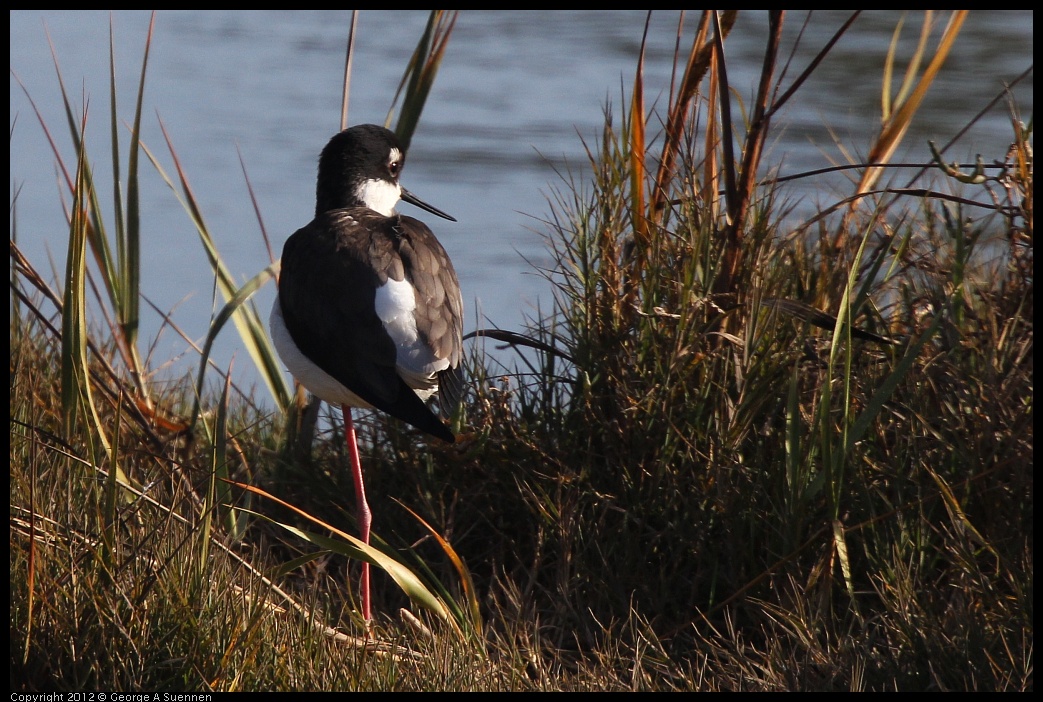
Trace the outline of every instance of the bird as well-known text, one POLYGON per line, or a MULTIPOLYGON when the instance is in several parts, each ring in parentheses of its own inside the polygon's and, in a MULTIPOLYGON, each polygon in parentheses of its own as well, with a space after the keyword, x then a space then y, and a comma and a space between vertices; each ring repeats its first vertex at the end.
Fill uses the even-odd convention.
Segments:
MULTIPOLYGON (((399 183, 406 153, 395 133, 379 125, 362 124, 337 132, 324 147, 319 158, 314 219, 287 239, 283 249, 276 298, 268 321, 275 349, 291 375, 313 395, 342 409, 356 496, 358 526, 362 541, 368 545, 372 518, 367 501, 351 408, 377 409, 449 444, 457 437, 444 421, 453 411, 461 396, 463 304, 460 284, 449 256, 429 227, 420 220, 395 212, 401 200, 455 223, 456 219, 416 197, 399 183), (437 401, 438 415, 426 402, 433 398, 437 401)), ((367 627, 372 620, 368 562, 363 561, 360 588, 362 615, 367 627)))

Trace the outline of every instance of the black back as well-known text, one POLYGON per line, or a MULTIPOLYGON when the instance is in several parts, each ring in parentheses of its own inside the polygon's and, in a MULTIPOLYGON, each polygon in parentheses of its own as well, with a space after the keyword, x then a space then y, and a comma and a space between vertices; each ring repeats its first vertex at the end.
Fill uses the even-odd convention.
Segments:
POLYGON ((279 296, 286 328, 302 353, 333 378, 373 406, 447 442, 455 441, 452 433, 396 372, 397 347, 374 309, 376 288, 391 279, 410 281, 417 294, 416 320, 418 333, 438 358, 449 359, 449 368, 438 374, 440 411, 448 415, 458 402, 462 385, 462 300, 458 280, 448 255, 427 226, 419 220, 399 215, 387 217, 362 206, 325 211, 287 240, 283 252, 279 296))

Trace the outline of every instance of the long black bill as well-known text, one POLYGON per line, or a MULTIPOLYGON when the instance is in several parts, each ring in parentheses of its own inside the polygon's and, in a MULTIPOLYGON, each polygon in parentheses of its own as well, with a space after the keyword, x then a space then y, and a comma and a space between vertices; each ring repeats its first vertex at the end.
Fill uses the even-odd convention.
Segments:
POLYGON ((429 212, 435 215, 451 221, 456 222, 457 220, 453 217, 432 206, 421 200, 404 188, 401 188, 401 198, 402 200, 429 212))

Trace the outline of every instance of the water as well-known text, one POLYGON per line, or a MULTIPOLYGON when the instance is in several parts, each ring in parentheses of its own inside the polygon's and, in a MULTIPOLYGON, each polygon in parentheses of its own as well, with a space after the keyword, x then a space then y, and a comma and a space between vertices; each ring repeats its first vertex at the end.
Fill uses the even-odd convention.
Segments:
MULTIPOLYGON (((642 11, 463 11, 411 148, 402 183, 420 197, 457 217, 459 224, 443 222, 404 205, 402 211, 428 220, 454 260, 464 293, 468 331, 482 325, 519 329, 537 310, 551 307, 552 288, 532 267, 550 264, 544 237, 549 193, 562 184, 558 173, 570 171, 582 179, 587 161, 581 137, 596 146, 607 101, 617 110, 629 98, 646 14, 642 11)), ((172 178, 176 173, 159 124, 164 124, 227 265, 241 281, 267 266, 268 256, 246 184, 248 178, 277 258, 284 240, 313 216, 317 153, 339 127, 343 57, 350 11, 159 11, 146 83, 142 138, 172 178)), ((50 35, 75 110, 89 103, 88 143, 99 184, 109 181, 109 21, 114 29, 120 120, 131 120, 149 15, 146 11, 11 11, 11 181, 17 197, 18 241, 37 267, 63 269, 66 232, 53 156, 16 74, 42 113, 70 168, 75 164, 46 33, 50 35)), ((787 175, 844 161, 838 142, 863 157, 878 126, 882 61, 899 13, 867 12, 777 119, 765 162, 787 175)), ((1008 82, 1033 64, 1032 11, 972 11, 955 49, 906 138, 899 160, 926 161, 927 138, 944 144, 1008 82)), ((203 340, 212 312, 212 277, 193 225, 170 190, 147 161, 141 168, 145 295, 192 339, 203 340)), ((348 122, 383 123, 402 72, 427 20, 427 11, 362 11, 360 18, 348 122)), ((726 45, 731 86, 747 105, 756 86, 766 34, 766 14, 754 11, 741 17, 726 45)), ((665 102, 676 35, 677 13, 662 10, 653 17, 646 57, 646 100, 665 102)), ((1001 158, 1013 133, 1003 105, 969 132, 947 156, 952 160, 1001 158)), ((849 14, 843 10, 814 14, 788 74, 787 86, 849 14)), ((153 347, 151 364, 172 375, 194 367, 198 357, 168 328, 153 347)), ((790 192, 805 211, 843 196, 842 176, 800 182, 790 192)), ((237 380, 254 383, 249 361, 229 326, 213 355, 222 367, 235 357, 237 380)), ((149 343, 160 329, 160 317, 143 305, 143 339, 149 343)), ((1026 122, 1033 109, 1030 79, 1014 90, 1026 122)), ((908 16, 902 44, 907 57, 919 31, 919 13, 908 16)), ((783 47, 791 47, 805 14, 790 12, 783 47)), ((254 297, 265 318, 275 293, 270 285, 254 297)), ((111 196, 102 203, 111 221, 111 196)), ((125 152, 128 132, 119 134, 125 152)))

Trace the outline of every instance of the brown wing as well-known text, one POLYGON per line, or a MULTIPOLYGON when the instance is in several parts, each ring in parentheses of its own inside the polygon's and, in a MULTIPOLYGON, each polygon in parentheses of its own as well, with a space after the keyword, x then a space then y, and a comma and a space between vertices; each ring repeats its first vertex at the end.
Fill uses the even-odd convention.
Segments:
POLYGON ((449 367, 438 374, 439 393, 438 398, 440 411, 447 416, 454 410, 459 400, 462 387, 462 358, 463 306, 460 286, 450 258, 435 236, 423 222, 410 217, 400 216, 398 224, 395 228, 399 238, 396 249, 402 261, 404 274, 416 290, 417 300, 417 331, 430 347, 437 358, 449 360, 449 367))

